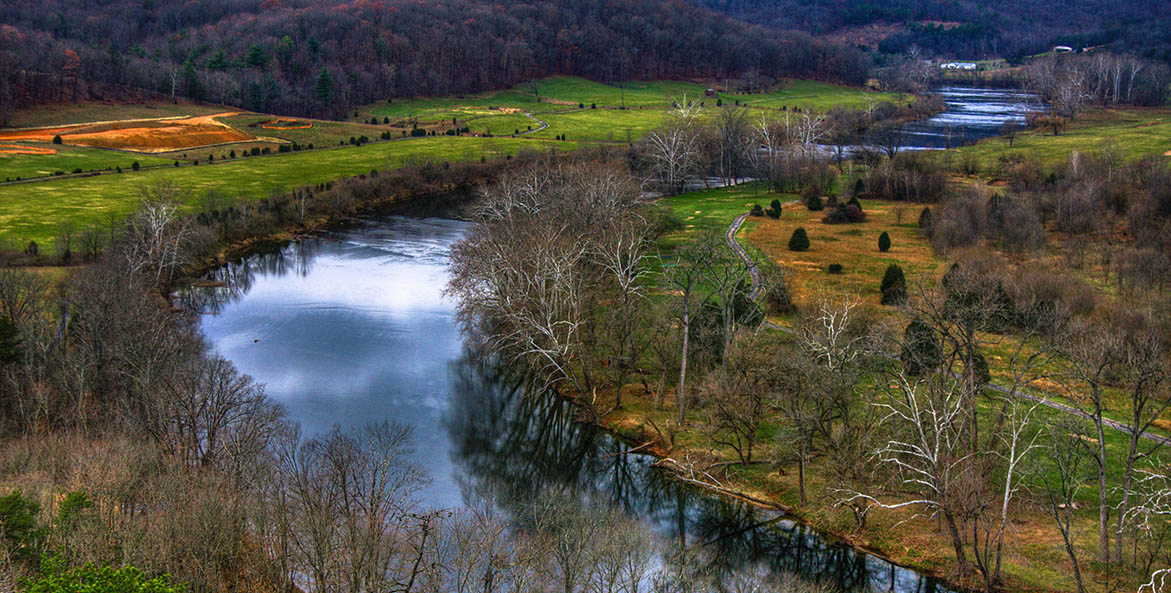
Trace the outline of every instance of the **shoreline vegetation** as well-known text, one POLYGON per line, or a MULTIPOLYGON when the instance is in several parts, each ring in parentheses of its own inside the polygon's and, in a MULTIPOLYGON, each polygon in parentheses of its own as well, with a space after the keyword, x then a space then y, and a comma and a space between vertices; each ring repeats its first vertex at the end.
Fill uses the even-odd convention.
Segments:
MULTIPOLYGON (((304 488, 315 471, 341 484, 352 473, 394 485, 367 501, 384 510, 388 531, 349 534, 336 524, 328 537, 393 549, 384 562, 414 579, 423 574, 432 526, 452 537, 503 529, 504 517, 465 517, 454 523, 392 509, 419 479, 417 469, 396 464, 410 431, 390 425, 303 441, 257 385, 208 351, 190 324, 159 307, 159 295, 212 265, 346 220, 365 210, 438 197, 464 201, 483 187, 468 237, 453 252, 452 292, 461 299, 459 316, 473 345, 523 363, 575 402, 581 421, 601 426, 691 484, 781 509, 849 544, 972 590, 1093 591, 1105 583, 1135 588, 1166 562, 1162 499, 1171 489, 1162 469, 1163 452, 1102 426, 1115 416, 1154 432, 1167 427, 1164 273, 1171 265, 1162 254, 1170 175, 1164 159, 1110 150, 981 159, 969 169, 964 151, 991 151, 1003 139, 930 157, 897 150, 898 119, 862 110, 805 110, 757 123, 735 105, 709 112, 696 101, 677 101, 639 143, 457 162, 433 159, 243 199, 162 184, 142 188, 133 214, 85 227, 60 224, 52 241, 9 248, 1 272, 0 377, 14 396, 4 403, 4 430, 21 437, 0 450, 16 489, 9 504, 27 518, 52 510, 42 530, 9 542, 25 567, 40 569, 39 553, 63 554, 72 563, 103 557, 94 542, 178 538, 212 515, 236 519, 214 538, 240 543, 229 552, 185 539, 186 549, 160 544, 160 557, 135 549, 130 560, 205 590, 224 578, 216 566, 233 562, 245 580, 283 587, 322 564, 326 548, 281 557, 280 542, 312 532, 317 491, 304 488), (94 445, 174 482, 139 492, 119 470, 102 475, 104 491, 86 488, 84 448, 27 435, 81 435, 100 425, 128 434, 94 445), (753 301, 745 264, 723 243, 726 225, 743 212, 753 212, 739 233, 764 277, 761 297, 753 301), (816 154, 816 144, 845 145, 846 131, 877 127, 868 150, 851 161, 816 154), (1010 395, 1034 387, 1071 402, 1088 417, 1079 423, 1010 395), (731 183, 750 170, 759 183, 683 194, 687 182, 711 175, 731 183), (29 264, 85 262, 67 279, 50 281, 29 264), (168 522, 150 506, 155 493, 192 512, 168 522), (341 475, 328 474, 332 446, 356 451, 341 475), (231 414, 206 416, 196 411, 222 395, 231 414), (1011 391, 1008 398, 985 388, 993 378, 1011 391), (763 329, 766 322, 786 325, 791 336, 763 329), (666 197, 649 199, 642 178, 666 197), (247 535, 249 521, 272 531, 247 535), (57 458, 54 471, 33 461, 57 458), (186 567, 184 554, 203 554, 186 567)), ((581 513, 596 512, 606 538, 635 529, 622 518, 543 499, 566 523, 541 523, 536 506, 520 513, 537 536, 519 551, 557 567, 539 548, 568 533, 585 542, 581 513)), ((344 550, 357 572, 313 574, 322 589, 355 577, 382 587, 358 547, 344 550)), ((1103 124, 1092 111, 1053 127, 1054 135, 1103 124)), ((702 582, 681 567, 671 583, 702 582)), ((1018 136, 1042 143, 1045 128, 1018 136)), ((355 520, 357 507, 329 511, 355 520)), ((1146 151, 1151 142, 1139 139, 1128 150, 1146 151)), ((611 551, 590 552, 602 564, 611 551)))

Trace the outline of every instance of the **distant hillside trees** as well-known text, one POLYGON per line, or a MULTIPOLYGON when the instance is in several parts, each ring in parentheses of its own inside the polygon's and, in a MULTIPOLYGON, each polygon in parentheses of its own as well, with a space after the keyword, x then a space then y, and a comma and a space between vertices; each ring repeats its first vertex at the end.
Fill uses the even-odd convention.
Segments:
POLYGON ((98 8, 76 0, 50 0, 42 4, 6 6, 0 42, 0 111, 48 100, 73 100, 94 95, 92 84, 107 85, 106 94, 129 88, 195 96, 252 109, 297 115, 338 116, 350 107, 395 96, 450 95, 503 88, 548 75, 578 75, 601 81, 750 75, 762 78, 797 77, 858 84, 865 80, 870 61, 865 54, 852 46, 814 39, 803 33, 773 31, 717 15, 698 7, 647 0, 620 3, 529 0, 501 4, 484 0, 440 0, 424 3, 360 3, 339 11, 333 2, 312 3, 297 1, 276 4, 250 0, 227 3, 198 2, 181 5, 158 3, 148 9, 135 0, 113 0, 98 8), (330 101, 322 101, 321 69, 332 73, 330 101))

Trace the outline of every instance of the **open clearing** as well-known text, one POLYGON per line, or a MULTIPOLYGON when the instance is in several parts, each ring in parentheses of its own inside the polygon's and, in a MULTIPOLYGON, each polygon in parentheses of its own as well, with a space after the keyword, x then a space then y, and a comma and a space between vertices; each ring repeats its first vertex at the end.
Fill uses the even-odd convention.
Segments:
POLYGON ((1066 161, 1072 151, 1091 152, 1109 149, 1116 151, 1127 161, 1155 154, 1171 155, 1171 109, 1159 108, 1129 108, 1124 109, 1099 109, 1081 115, 1064 129, 1059 135, 1053 135, 1051 129, 1037 129, 1018 132, 1010 149, 1008 140, 1002 137, 990 138, 973 145, 954 149, 961 158, 974 158, 984 174, 995 174, 1000 158, 1012 156, 1037 160, 1048 168, 1066 161))
POLYGON ((162 152, 252 140, 254 137, 219 121, 215 118, 235 115, 236 111, 209 115, 159 120, 133 120, 14 130, 0 130, 0 142, 23 141, 51 142, 55 136, 60 136, 64 144, 145 152, 162 152))
POLYGON ((125 171, 130 171, 135 161, 144 167, 155 165, 172 164, 172 160, 151 156, 103 149, 45 144, 22 143, 17 145, 0 144, 0 181, 4 181, 52 176, 59 173, 70 173, 79 169, 84 172, 114 170, 119 167, 125 171), (3 146, 19 146, 33 150, 6 151, 3 146))
POLYGON ((41 105, 14 111, 8 121, 8 127, 15 128, 62 126, 84 123, 104 122, 137 119, 150 119, 188 117, 213 114, 225 111, 224 106, 210 105, 202 105, 181 101, 176 103, 166 102, 115 104, 100 102, 87 102, 41 105))
POLYGON ((0 239, 23 244, 33 239, 43 246, 51 244, 60 223, 70 223, 81 229, 92 224, 104 224, 110 215, 124 215, 132 211, 141 187, 163 183, 189 190, 193 199, 211 189, 233 197, 260 198, 274 192, 366 173, 374 169, 398 168, 420 158, 461 162, 512 155, 522 150, 575 150, 577 143, 505 138, 483 138, 439 136, 373 144, 357 147, 244 158, 207 165, 158 168, 131 173, 57 179, 31 184, 0 185, 0 239))

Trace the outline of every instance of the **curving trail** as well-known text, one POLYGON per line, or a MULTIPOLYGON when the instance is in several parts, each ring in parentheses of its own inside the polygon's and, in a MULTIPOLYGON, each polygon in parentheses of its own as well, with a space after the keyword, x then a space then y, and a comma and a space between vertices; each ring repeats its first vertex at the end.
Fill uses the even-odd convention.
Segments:
POLYGON ((534 116, 530 113, 527 112, 523 114, 528 118, 540 124, 537 128, 531 130, 527 130, 523 132, 519 132, 516 136, 521 136, 531 134, 545 129, 548 127, 548 123, 534 116))
MULTIPOLYGON (((728 245, 749 270, 752 284, 748 297, 753 300, 758 299, 763 289, 763 276, 755 262, 738 242, 736 236, 750 213, 745 213, 736 217, 726 231, 725 236, 728 245)), ((1015 396, 1066 413, 1092 420, 1090 415, 1075 407, 1018 390, 1015 396)), ((1134 433, 1128 424, 1103 417, 1103 424, 1127 435, 1134 433)), ((1140 438, 1163 445, 1171 445, 1171 438, 1165 437, 1145 431, 1140 438)), ((1011 394, 1011 389, 990 382, 986 387, 1005 394, 1011 394)), ((773 329, 788 333, 793 330, 765 320, 764 324, 773 329)), ((791 201, 781 206, 796 202, 791 201)))

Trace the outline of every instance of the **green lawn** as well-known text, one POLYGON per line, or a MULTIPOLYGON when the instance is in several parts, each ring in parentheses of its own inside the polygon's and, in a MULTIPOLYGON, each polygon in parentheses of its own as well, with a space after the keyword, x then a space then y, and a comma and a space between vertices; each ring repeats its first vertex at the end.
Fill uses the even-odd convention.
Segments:
MULTIPOLYGON (((275 116, 260 114, 242 114, 217 119, 246 133, 259 137, 275 138, 295 142, 305 146, 311 143, 318 148, 337 146, 342 141, 348 142, 349 138, 364 136, 372 140, 379 139, 381 133, 388 130, 392 131, 394 137, 401 137, 401 129, 392 129, 387 125, 378 125, 324 121, 320 120, 297 120, 301 121, 311 121, 312 127, 301 129, 280 130, 264 128, 263 123, 275 120, 275 116)), ((223 152, 222 148, 217 148, 216 152, 223 152)))
POLYGON ((1084 152, 1098 151, 1110 146, 1116 147, 1128 161, 1153 154, 1164 154, 1171 150, 1171 109, 1149 108, 1096 110, 1082 115, 1057 136, 1053 135, 1051 130, 1028 130, 1017 133, 1011 149, 1006 138, 991 138, 970 146, 955 149, 960 156, 971 155, 976 159, 982 171, 994 175, 999 160, 1002 156, 1015 154, 1027 158, 1039 159, 1045 166, 1051 167, 1065 161, 1073 150, 1084 152))
POLYGON ((359 108, 355 121, 364 121, 373 116, 399 122, 415 120, 421 124, 450 122, 453 118, 477 131, 489 130, 496 135, 509 134, 518 129, 523 131, 528 124, 518 126, 523 112, 532 113, 551 123, 551 128, 540 135, 551 137, 561 134, 577 139, 626 141, 626 129, 631 129, 631 139, 636 139, 655 126, 674 100, 685 96, 703 101, 705 107, 714 108, 718 102, 772 110, 810 107, 822 111, 838 104, 862 109, 869 101, 906 101, 909 97, 894 94, 869 92, 862 89, 806 80, 789 80, 770 93, 740 94, 717 92, 715 96, 705 96, 707 86, 693 82, 673 81, 634 81, 606 84, 576 77, 560 76, 519 85, 508 90, 459 97, 399 99, 359 108), (552 126, 554 119, 563 119, 567 126, 552 126), (578 113, 567 113, 580 105, 588 108, 578 113), (602 109, 625 106, 626 110, 602 109), (588 109, 596 103, 598 110, 588 109))
POLYGON ((365 173, 373 169, 397 168, 418 157, 454 161, 470 161, 485 156, 492 158, 528 149, 575 150, 577 143, 505 138, 481 138, 440 136, 322 151, 289 153, 263 157, 243 158, 217 164, 145 170, 137 173, 109 174, 95 177, 59 179, 37 183, 0 186, 0 238, 22 244, 34 239, 41 245, 50 245, 60 223, 67 222, 79 227, 106 221, 108 214, 123 215, 131 210, 141 187, 159 183, 172 184, 191 191, 195 195, 213 189, 228 195, 258 198, 273 192, 365 173))
POLYGON ((141 166, 164 164, 171 164, 172 160, 158 157, 95 148, 75 147, 42 143, 20 142, 12 144, 56 149, 58 153, 49 155, 11 154, 0 154, 0 180, 30 179, 30 178, 51 176, 56 172, 70 173, 79 168, 86 171, 113 169, 117 167, 129 171, 134 162, 139 162, 141 166))
POLYGON ((595 109, 587 109, 563 113, 544 114, 538 117, 548 123, 549 127, 533 134, 536 136, 550 138, 564 134, 568 139, 577 140, 626 142, 639 140, 660 124, 666 115, 666 111, 659 109, 630 109, 624 110, 599 108, 595 109))

